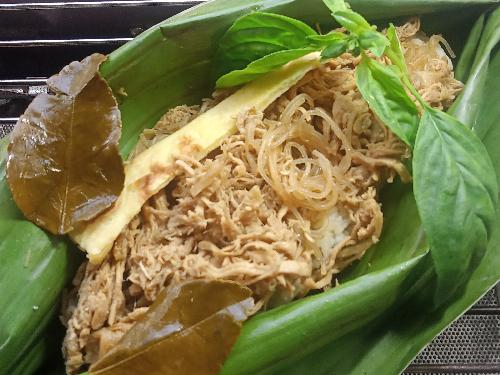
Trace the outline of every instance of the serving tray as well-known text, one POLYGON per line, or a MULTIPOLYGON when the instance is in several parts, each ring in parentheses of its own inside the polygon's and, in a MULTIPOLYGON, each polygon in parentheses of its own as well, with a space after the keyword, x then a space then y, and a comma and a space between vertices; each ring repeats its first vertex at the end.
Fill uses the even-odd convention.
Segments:
MULTIPOLYGON (((160 21, 201 2, 197 1, 153 1, 149 0, 97 1, 81 1, 51 2, 14 2, 0 4, 0 86, 0 138, 5 137, 12 129, 17 119, 36 94, 46 91, 45 78, 58 71, 71 60, 79 60, 93 52, 109 53, 144 30, 160 21)), ((424 350, 407 369, 405 374, 443 375, 447 374, 500 375, 500 284, 482 298, 476 305, 447 329, 429 345, 424 350)))

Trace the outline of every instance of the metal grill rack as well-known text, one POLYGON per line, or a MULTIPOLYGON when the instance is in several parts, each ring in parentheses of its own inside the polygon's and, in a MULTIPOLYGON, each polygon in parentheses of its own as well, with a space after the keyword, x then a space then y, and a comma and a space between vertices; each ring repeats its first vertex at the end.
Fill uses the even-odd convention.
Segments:
POLYGON ((474 307, 461 317, 440 335, 433 340, 414 361, 405 374, 410 375, 419 374, 432 375, 436 374, 443 375, 448 374, 473 375, 500 374, 500 284, 485 295, 474 307))
MULTIPOLYGON (((79 1, 44 2, 14 2, 0 4, 0 90, 0 139, 11 131, 19 116, 36 94, 46 91, 45 78, 58 71, 71 60, 79 60, 93 52, 108 53, 149 27, 200 2, 196 1, 146 0, 106 0, 100 1, 85 0, 79 1)), ((436 338, 415 360, 406 371, 405 375, 500 375, 500 285, 485 295, 474 307, 436 338)))

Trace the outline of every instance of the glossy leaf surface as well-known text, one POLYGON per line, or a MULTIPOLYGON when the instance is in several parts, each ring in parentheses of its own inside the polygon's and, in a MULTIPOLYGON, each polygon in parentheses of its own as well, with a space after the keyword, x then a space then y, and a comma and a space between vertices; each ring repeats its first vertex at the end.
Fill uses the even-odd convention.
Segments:
POLYGON ((111 91, 106 82, 96 73, 102 58, 98 55, 93 55, 79 63, 73 63, 66 67, 60 74, 49 79, 49 87, 60 94, 41 94, 36 97, 19 120, 12 134, 8 152, 7 175, 15 202, 27 218, 56 235, 69 232, 80 222, 90 220, 113 204, 123 187, 124 173, 122 162, 118 149, 121 127, 120 113, 111 91))
POLYGON ((255 12, 244 16, 235 21, 233 25, 228 29, 220 41, 215 59, 216 63, 215 68, 217 72, 217 77, 232 71, 244 69, 249 64, 267 55, 280 51, 305 48, 309 46, 308 36, 317 34, 313 29, 303 22, 282 15, 262 12, 255 12))
POLYGON ((431 248, 431 253, 438 279, 435 302, 439 303, 450 298, 453 294, 469 277, 470 270, 475 267, 483 256, 492 231, 496 205, 498 200, 498 188, 495 170, 484 145, 478 137, 461 123, 446 113, 430 108, 425 108, 416 139, 413 162, 414 180, 414 192, 422 223, 431 248))
POLYGON ((314 48, 300 48, 296 49, 284 50, 272 53, 252 62, 246 67, 240 70, 235 70, 228 73, 219 78, 216 82, 216 88, 222 88, 237 86, 252 81, 261 76, 269 72, 277 69, 283 65, 291 61, 314 51, 314 48))
POLYGON ((248 310, 254 306, 249 289, 233 282, 198 280, 170 286, 162 292, 143 318, 138 321, 125 335, 115 347, 90 368, 89 375, 109 375, 113 374, 128 375, 148 374, 175 375, 191 374, 206 375, 217 375, 239 334, 242 321, 246 320, 248 310))
POLYGON ((66 66, 57 74, 51 77, 47 80, 47 84, 54 93, 63 94, 74 97, 79 94, 82 90, 95 76, 102 62, 106 61, 106 56, 95 53, 80 61, 75 61, 66 66))
MULTIPOLYGON (((481 116, 488 115, 489 111, 484 113, 480 110, 482 107, 482 103, 497 99, 495 95, 489 97, 485 95, 485 89, 488 83, 487 81, 494 72, 490 69, 490 63, 494 58, 497 51, 497 47, 500 42, 500 7, 497 7, 489 16, 487 22, 482 30, 480 40, 476 47, 476 53, 470 70, 465 69, 464 75, 466 75, 471 84, 466 86, 460 95, 460 101, 456 101, 451 108, 451 113, 463 123, 473 129, 475 128, 481 116), (460 102, 465 104, 458 105, 460 102)), ((478 32, 481 27, 476 25, 474 32, 471 36, 470 42, 467 47, 475 45, 477 41, 477 35, 473 35, 478 32)), ((464 65, 470 64, 470 58, 467 54, 464 65)), ((473 47, 464 49, 466 53, 473 47)), ((498 107, 498 105, 493 106, 498 107)))

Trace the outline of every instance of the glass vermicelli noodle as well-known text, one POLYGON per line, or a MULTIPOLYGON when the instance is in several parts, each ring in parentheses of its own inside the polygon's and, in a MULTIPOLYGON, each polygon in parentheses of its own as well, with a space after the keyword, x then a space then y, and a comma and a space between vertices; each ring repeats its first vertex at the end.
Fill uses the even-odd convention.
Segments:
MULTIPOLYGON (((68 372, 72 373, 94 362, 111 348, 147 310, 162 289, 171 282, 200 278, 234 280, 252 289, 256 303, 255 312, 304 296, 312 290, 332 287, 337 274, 363 255, 380 237, 384 220, 378 194, 385 184, 393 182, 398 175, 404 183, 411 179, 404 162, 409 158, 409 150, 372 112, 356 87, 354 72, 360 58, 345 53, 308 73, 263 112, 247 111, 236 118, 237 133, 226 138, 220 148, 201 161, 179 154, 175 163, 180 173, 172 183, 149 200, 116 241, 112 251, 101 265, 83 264, 74 282, 75 288, 69 293, 63 316, 67 331, 63 349, 68 372)), ((450 48, 441 36, 428 37, 419 31, 419 21, 414 19, 397 29, 411 78, 420 94, 435 108, 447 108, 462 88, 462 84, 454 78, 450 60, 440 45, 450 48)), ((200 106, 180 106, 168 111, 153 129, 145 130, 132 157, 177 130, 214 105, 229 93, 215 93, 213 99, 207 100, 200 106)))

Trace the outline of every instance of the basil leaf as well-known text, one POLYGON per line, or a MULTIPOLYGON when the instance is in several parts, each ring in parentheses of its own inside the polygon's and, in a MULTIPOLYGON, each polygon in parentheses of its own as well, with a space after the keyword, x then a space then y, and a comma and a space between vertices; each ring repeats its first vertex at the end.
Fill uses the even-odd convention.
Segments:
POLYGON ((379 117, 382 122, 386 125, 402 140, 411 147, 413 146, 419 122, 419 113, 416 106, 407 94, 398 75, 392 67, 383 65, 371 59, 364 55, 360 63, 356 68, 355 76, 357 85, 363 97, 368 103, 373 112, 379 117))
POLYGON ((498 188, 495 170, 485 147, 475 134, 459 121, 447 114, 426 106, 417 134, 413 158, 414 190, 417 205, 424 229, 430 245, 432 257, 437 276, 437 287, 434 299, 436 306, 448 300, 459 287, 463 285, 485 250, 492 227, 498 195, 498 188))
POLYGON ((317 34, 314 30, 304 23, 295 19, 276 14, 260 12, 255 12, 243 16, 236 20, 233 25, 229 28, 220 40, 219 47, 216 53, 214 66, 217 78, 233 70, 243 69, 250 63, 272 53, 280 51, 308 47, 311 43, 306 37, 317 34))
POLYGON ((350 10, 345 11, 338 11, 333 14, 333 16, 338 23, 344 27, 350 32, 358 36, 364 31, 369 31, 373 30, 369 23, 359 14, 350 10))
POLYGON ((349 5, 343 0, 323 0, 323 2, 329 9, 332 13, 332 15, 338 11, 345 11, 349 10, 349 5))
POLYGON ((386 36, 389 42, 389 48, 386 49, 386 53, 390 59, 392 63, 400 69, 403 74, 408 75, 408 72, 403 53, 398 36, 397 35, 396 30, 392 22, 387 30, 386 36))
POLYGON ((321 53, 321 57, 324 59, 333 58, 337 57, 343 53, 348 49, 348 44, 347 40, 338 40, 329 44, 321 53))
POLYGON ((316 50, 315 48, 303 48, 301 49, 296 49, 280 51, 270 54, 250 63, 247 67, 241 70, 235 70, 220 77, 216 82, 216 88, 225 88, 240 85, 251 81, 264 74, 276 69, 289 62, 316 50))
POLYGON ((339 41, 340 40, 344 40, 348 38, 349 37, 345 34, 340 32, 333 31, 329 33, 324 35, 312 35, 307 37, 307 38, 313 45, 323 47, 328 46, 330 43, 339 41))
POLYGON ((369 50, 377 57, 381 57, 389 43, 386 37, 382 34, 378 32, 372 30, 368 30, 360 33, 359 38, 359 44, 361 48, 369 50))

